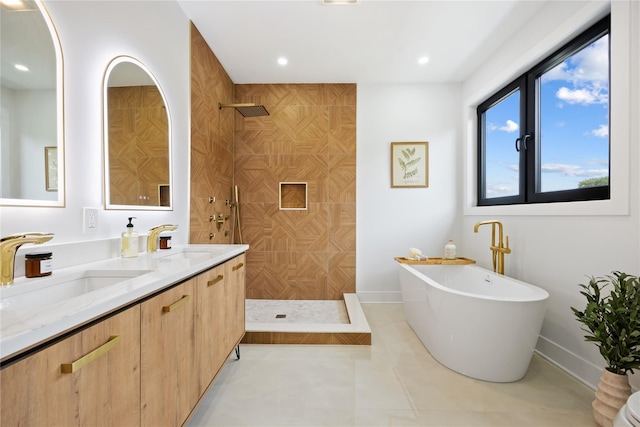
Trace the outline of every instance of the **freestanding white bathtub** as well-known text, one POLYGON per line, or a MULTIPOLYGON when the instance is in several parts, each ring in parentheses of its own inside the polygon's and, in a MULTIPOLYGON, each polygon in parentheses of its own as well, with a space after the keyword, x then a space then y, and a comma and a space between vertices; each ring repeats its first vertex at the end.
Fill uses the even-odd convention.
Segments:
POLYGON ((550 295, 543 289, 515 279, 500 275, 475 265, 411 265, 398 263, 398 267, 406 318, 408 323, 433 357, 448 368, 470 377, 493 382, 510 382, 519 380, 526 374, 544 319, 546 299, 550 295))

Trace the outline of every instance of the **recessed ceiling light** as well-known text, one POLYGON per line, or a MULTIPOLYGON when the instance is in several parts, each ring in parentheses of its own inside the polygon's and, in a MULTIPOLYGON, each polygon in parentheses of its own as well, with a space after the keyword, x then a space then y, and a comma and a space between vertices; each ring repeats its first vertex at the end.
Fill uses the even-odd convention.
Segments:
POLYGON ((277 59, 278 64, 282 66, 287 65, 288 61, 287 58, 283 57, 281 57, 277 59))
POLYGON ((423 64, 425 64, 429 62, 429 58, 425 56, 418 58, 418 63, 422 65, 423 64))
POLYGON ((14 66, 17 70, 24 71, 29 71, 29 68, 23 65, 19 64, 15 64, 14 66))

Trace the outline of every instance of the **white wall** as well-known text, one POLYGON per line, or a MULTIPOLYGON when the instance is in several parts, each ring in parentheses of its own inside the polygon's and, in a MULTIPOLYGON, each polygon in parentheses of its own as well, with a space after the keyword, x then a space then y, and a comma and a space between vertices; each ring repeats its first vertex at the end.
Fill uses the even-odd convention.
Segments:
MULTIPOLYGON (((558 204, 529 207, 474 208, 475 192, 475 107, 488 96, 605 14, 609 2, 551 2, 512 40, 501 48, 459 88, 454 85, 358 85, 357 150, 357 293, 362 301, 401 301, 394 256, 405 256, 409 247, 419 247, 426 255, 441 256, 447 238, 456 240, 459 255, 476 259, 480 265, 491 269, 490 237, 486 230, 473 234, 473 225, 480 220, 499 219, 504 223, 513 253, 506 256, 506 274, 545 288, 551 294, 538 348, 540 353, 593 387, 597 384, 604 363, 594 344, 585 342, 579 325, 569 308, 585 306, 577 284, 587 281, 587 276, 608 274, 615 269, 640 275, 640 177, 636 169, 640 155, 637 142, 640 138, 640 2, 612 1, 612 71, 611 88, 612 200, 604 203, 558 204), (430 185, 428 189, 391 189, 389 183, 390 143, 399 141, 430 141, 430 185)), ((637 372, 630 381, 635 388, 640 387, 640 376, 637 372)))
MULTIPOLYGON (((117 237, 126 225, 128 216, 135 216, 138 230, 143 235, 152 226, 167 223, 180 224, 181 228, 172 234, 175 244, 186 243, 188 238, 189 126, 189 22, 176 2, 158 1, 45 1, 61 41, 64 60, 65 148, 66 160, 66 208, 48 208, 0 207, 0 234, 4 235, 25 231, 45 231, 57 234, 51 243, 94 241, 117 237), (141 211, 104 211, 102 168, 102 88, 104 73, 109 61, 117 55, 130 55, 144 63, 154 74, 167 98, 172 127, 172 153, 174 165, 173 196, 174 210, 161 212, 141 211), (82 234, 83 207, 100 207, 99 232, 95 234, 82 234)), ((61 261, 54 253, 54 261, 61 261)))
POLYGON ((47 192, 45 184, 45 147, 57 145, 57 133, 56 128, 57 118, 54 113, 56 109, 56 90, 15 90, 2 87, 1 99, 3 111, 9 117, 2 117, 2 131, 3 135, 2 154, 2 197, 7 198, 35 199, 44 200, 57 200, 58 192, 47 192), (33 123, 33 117, 39 117, 37 123, 33 123))
MULTIPOLYGON (((639 199, 640 185, 637 165, 640 158, 639 141, 640 57, 640 2, 612 1, 611 126, 612 200, 608 202, 591 202, 576 204, 553 204, 531 207, 474 208, 471 203, 475 198, 475 107, 485 97, 552 50, 573 34, 583 29, 603 14, 602 2, 567 2, 558 7, 549 5, 520 32, 521 36, 501 48, 500 55, 495 55, 463 85, 463 110, 466 129, 464 154, 467 161, 464 171, 466 188, 462 199, 466 211, 461 225, 466 256, 477 259, 480 265, 491 268, 488 231, 473 234, 473 226, 478 220, 501 219, 510 238, 511 254, 506 256, 506 274, 545 288, 550 294, 546 316, 538 346, 538 351, 591 385, 596 385, 604 363, 594 344, 585 342, 579 325, 569 307, 583 308, 586 302, 577 284, 588 281, 587 276, 602 276, 617 270, 640 275, 640 224, 639 199)), ((640 372, 632 378, 632 385, 640 388, 640 372)))
POLYGON ((460 185, 459 174, 460 164, 459 147, 461 143, 460 96, 460 84, 359 84, 357 90, 357 149, 356 288, 360 301, 373 302, 401 301, 395 257, 408 255, 409 248, 414 247, 431 256, 444 256, 444 244, 453 238, 462 252, 460 225, 461 207, 459 203, 460 185), (390 142, 429 142, 429 188, 391 188, 390 176, 391 158, 390 142))
POLYGON ((16 102, 16 120, 13 124, 17 127, 16 131, 19 136, 18 144, 20 148, 20 178, 17 183, 21 188, 20 197, 28 199, 57 200, 57 192, 47 192, 45 184, 45 146, 57 146, 56 133, 57 118, 55 114, 50 114, 56 110, 56 90, 33 90, 31 91, 17 91, 16 102), (39 117, 38 124, 31 123, 33 117, 39 117))

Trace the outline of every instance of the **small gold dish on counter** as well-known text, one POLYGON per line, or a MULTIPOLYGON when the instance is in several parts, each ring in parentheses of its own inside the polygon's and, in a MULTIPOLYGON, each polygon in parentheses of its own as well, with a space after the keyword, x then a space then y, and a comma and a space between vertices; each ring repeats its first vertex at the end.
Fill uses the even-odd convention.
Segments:
POLYGON ((434 265, 458 265, 475 264, 476 261, 468 258, 462 257, 458 257, 455 259, 447 259, 439 257, 430 257, 425 260, 414 260, 403 257, 394 257, 395 260, 400 263, 411 264, 434 265))

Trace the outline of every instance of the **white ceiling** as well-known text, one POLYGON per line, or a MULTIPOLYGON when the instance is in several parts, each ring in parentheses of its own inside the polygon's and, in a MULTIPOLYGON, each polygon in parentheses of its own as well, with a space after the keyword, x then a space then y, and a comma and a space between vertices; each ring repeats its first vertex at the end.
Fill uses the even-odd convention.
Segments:
POLYGON ((24 89, 37 89, 56 88, 56 54, 48 26, 37 8, 25 11, 10 11, 4 7, 0 7, 0 56, 1 60, 0 77, 0 84, 4 87, 17 90, 24 89), (16 70, 14 64, 26 65, 30 71, 26 72, 16 70), (25 29, 28 29, 27 37, 25 29))
POLYGON ((545 4, 548 0, 465 0, 360 0, 354 5, 326 5, 320 0, 255 0, 177 0, 184 12, 198 29, 235 83, 400 83, 463 82, 487 57, 491 55, 545 4), (288 65, 282 67, 276 62, 281 55, 288 59, 288 65), (417 61, 420 56, 430 57, 427 64, 419 65, 417 61))

